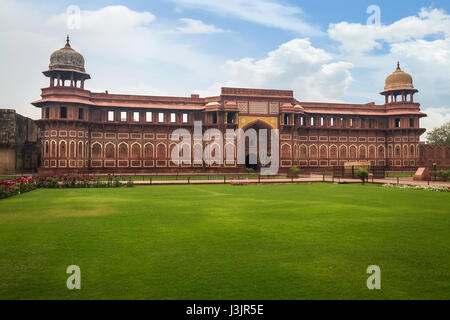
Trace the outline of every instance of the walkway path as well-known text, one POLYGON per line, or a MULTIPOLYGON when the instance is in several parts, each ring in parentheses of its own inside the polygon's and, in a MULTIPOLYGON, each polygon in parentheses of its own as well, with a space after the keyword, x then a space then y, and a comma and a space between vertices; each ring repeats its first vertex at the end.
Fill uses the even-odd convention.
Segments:
MULTIPOLYGON (((360 183, 360 179, 342 178, 332 178, 331 176, 311 175, 310 177, 294 178, 296 179, 288 178, 284 179, 280 178, 261 177, 261 179, 234 179, 230 178, 226 179, 204 180, 192 180, 188 179, 180 180, 166 180, 144 181, 134 181, 134 185, 176 185, 199 184, 279 184, 302 183, 324 182, 335 183, 343 182, 350 183, 360 183)), ((369 183, 384 184, 395 184, 418 185, 425 186, 427 185, 443 187, 450 187, 450 182, 429 181, 431 182, 423 181, 415 181, 409 177, 403 177, 401 178, 387 178, 370 180, 369 183)))

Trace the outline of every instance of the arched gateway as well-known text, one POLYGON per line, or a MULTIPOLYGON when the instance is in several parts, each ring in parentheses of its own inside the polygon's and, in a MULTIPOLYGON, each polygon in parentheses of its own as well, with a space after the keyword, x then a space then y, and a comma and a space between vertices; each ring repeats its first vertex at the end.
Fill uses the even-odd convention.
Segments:
POLYGON ((242 129, 246 133, 245 142, 245 167, 258 171, 262 167, 267 167, 268 165, 267 160, 261 159, 261 155, 265 156, 269 156, 272 154, 271 145, 271 130, 275 129, 267 122, 259 118, 252 121, 245 125, 242 129))

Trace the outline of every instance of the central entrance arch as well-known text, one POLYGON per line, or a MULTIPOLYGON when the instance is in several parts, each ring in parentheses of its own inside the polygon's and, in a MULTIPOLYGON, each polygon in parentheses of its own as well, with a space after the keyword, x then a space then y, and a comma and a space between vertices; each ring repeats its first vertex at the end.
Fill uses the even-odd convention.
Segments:
POLYGON ((271 155, 271 130, 274 129, 271 125, 261 119, 257 119, 242 127, 242 130, 245 132, 250 129, 254 129, 256 133, 256 141, 254 141, 248 137, 246 137, 245 146, 245 167, 250 168, 257 171, 263 166, 260 160, 259 156, 259 152, 261 149, 261 142, 259 139, 259 133, 261 129, 265 129, 267 133, 267 141, 266 145, 267 151, 267 155, 271 155))
POLYGON ((245 160, 245 167, 248 169, 253 169, 254 171, 258 171, 260 167, 259 166, 259 159, 257 159, 257 154, 247 154, 245 160), (254 160, 252 159, 256 158, 256 164, 254 160))

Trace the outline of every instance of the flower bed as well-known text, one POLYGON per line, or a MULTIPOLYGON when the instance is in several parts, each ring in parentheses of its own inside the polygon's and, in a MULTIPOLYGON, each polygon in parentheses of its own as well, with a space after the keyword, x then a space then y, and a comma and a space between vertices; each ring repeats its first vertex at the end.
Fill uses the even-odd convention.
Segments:
MULTIPOLYGON (((85 175, 68 174, 68 175, 47 176, 39 177, 23 177, 12 180, 0 181, 0 199, 6 198, 26 192, 34 190, 38 188, 98 188, 121 187, 123 184, 118 177, 107 176, 107 180, 103 181, 100 177, 96 177, 85 175)), ((133 183, 130 177, 126 186, 128 187, 132 187, 133 183)))
POLYGON ((36 180, 31 177, 21 177, 16 179, 4 181, 0 181, 0 199, 6 198, 23 193, 31 191, 37 188, 36 180))
POLYGON ((450 192, 450 188, 446 187, 432 186, 409 185, 399 184, 401 185, 387 184, 383 184, 383 187, 393 188, 418 190, 422 190, 440 192, 450 192))

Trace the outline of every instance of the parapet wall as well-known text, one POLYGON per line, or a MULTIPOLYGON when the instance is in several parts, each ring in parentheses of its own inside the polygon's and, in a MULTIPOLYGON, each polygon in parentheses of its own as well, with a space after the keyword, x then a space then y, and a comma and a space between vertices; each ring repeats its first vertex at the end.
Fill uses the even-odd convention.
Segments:
POLYGON ((450 168, 450 146, 442 146, 423 144, 419 146, 420 159, 419 160, 419 166, 430 167, 431 168, 435 162, 438 169, 450 168))
POLYGON ((34 171, 38 168, 40 160, 40 132, 38 127, 33 120, 18 114, 13 109, 0 109, 0 174, 11 174, 19 172, 25 172, 34 171))

